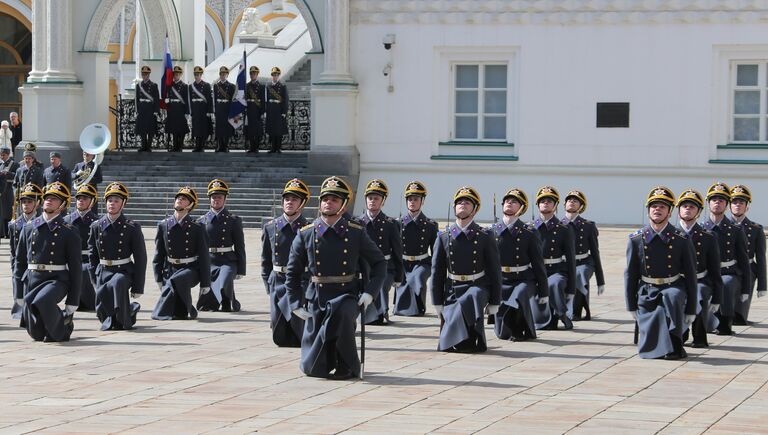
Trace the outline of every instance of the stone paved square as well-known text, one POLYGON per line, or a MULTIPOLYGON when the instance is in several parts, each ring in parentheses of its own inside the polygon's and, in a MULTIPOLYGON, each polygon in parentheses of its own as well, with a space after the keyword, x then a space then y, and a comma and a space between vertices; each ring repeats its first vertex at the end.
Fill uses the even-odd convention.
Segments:
MULTIPOLYGON (((9 317, 11 299, 7 241, 0 248, 0 281, 4 296, 0 300, 0 433, 251 433, 551 433, 768 433, 768 300, 756 300, 749 315, 754 325, 736 328, 735 337, 709 336, 710 349, 689 349, 687 361, 640 360, 631 342, 633 327, 623 301, 623 267, 628 228, 602 228, 600 240, 607 285, 606 294, 592 299, 593 322, 577 322, 574 331, 541 331, 536 341, 516 343, 497 340, 488 326, 489 352, 476 355, 437 353, 438 322, 432 307, 424 318, 395 317, 392 326, 367 326, 365 380, 340 382, 305 377, 298 369, 299 349, 278 349, 271 340, 267 297, 259 274, 260 230, 246 230, 248 277, 237 282, 237 294, 244 307, 240 313, 201 313, 197 321, 152 321, 149 316, 159 293, 149 278, 136 330, 100 332, 94 313, 76 313, 73 340, 67 343, 35 343, 9 317)), ((154 249, 154 229, 144 228, 150 260, 154 249)))

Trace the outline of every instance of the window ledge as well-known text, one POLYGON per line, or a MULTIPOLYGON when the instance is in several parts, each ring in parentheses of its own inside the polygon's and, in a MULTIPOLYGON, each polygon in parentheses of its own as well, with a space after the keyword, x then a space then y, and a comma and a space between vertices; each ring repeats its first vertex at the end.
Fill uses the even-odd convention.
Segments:
POLYGON ((730 143, 728 144, 723 144, 717 145, 717 149, 768 149, 768 144, 760 143, 730 143))
POLYGON ((756 165, 768 165, 768 160, 754 159, 710 159, 709 162, 711 164, 735 164, 756 165))
POLYGON ((489 155, 434 155, 429 158, 432 160, 463 160, 486 161, 517 161, 519 160, 517 156, 489 155))
POLYGON ((514 143, 486 141, 442 141, 437 144, 443 146, 456 146, 479 147, 507 147, 511 148, 514 147, 514 143))

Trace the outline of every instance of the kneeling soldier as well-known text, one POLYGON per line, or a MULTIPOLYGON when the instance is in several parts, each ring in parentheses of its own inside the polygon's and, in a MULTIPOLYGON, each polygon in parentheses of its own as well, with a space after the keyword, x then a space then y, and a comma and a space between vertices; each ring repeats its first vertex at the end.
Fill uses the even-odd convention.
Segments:
POLYGON ((106 213, 90 226, 89 249, 90 270, 96 289, 96 314, 101 323, 101 330, 120 329, 131 329, 135 323, 140 306, 137 302, 130 302, 129 296, 137 300, 144 292, 147 257, 145 241, 140 225, 126 217, 122 212, 129 197, 129 191, 122 183, 112 182, 107 187, 104 194, 106 205, 106 213))
POLYGON ((16 262, 14 272, 16 283, 16 301, 23 309, 23 322, 30 336, 37 341, 68 341, 74 328, 73 317, 79 302, 82 277, 82 265, 80 236, 76 229, 65 223, 61 213, 66 210, 70 199, 70 190, 61 182, 55 182, 45 187, 43 195, 43 215, 35 219, 23 228, 16 251, 16 262), (65 300, 65 309, 63 313, 58 304, 61 300, 65 300))
POLYGON ((83 184, 77 191, 75 196, 76 200, 76 210, 64 217, 64 221, 78 230, 81 238, 82 268, 82 286, 80 293, 79 311, 93 311, 95 308, 95 295, 94 284, 91 280, 90 266, 88 258, 89 254, 88 245, 88 239, 90 232, 90 226, 99 217, 91 210, 98 196, 96 189, 91 184, 83 184))
MULTIPOLYGON (((21 207, 21 211, 20 216, 9 222, 9 243, 11 274, 13 274, 16 261, 16 251, 22 230, 26 224, 33 221, 40 213, 39 207, 42 201, 42 190, 36 185, 32 183, 28 183, 20 190, 18 201, 21 207)), ((12 279, 12 292, 13 304, 11 313, 13 319, 22 319, 22 307, 16 303, 17 285, 16 280, 12 279)))
POLYGON ((230 213, 226 206, 226 201, 229 194, 229 187, 223 180, 215 179, 208 183, 207 194, 210 200, 211 209, 203 216, 196 221, 205 228, 209 244, 211 271, 211 291, 200 295, 197 304, 197 309, 204 311, 216 311, 220 309, 225 312, 240 311, 241 305, 235 296, 234 281, 242 278, 246 271, 246 262, 245 245, 242 220, 239 216, 230 213))
POLYGON ((625 272, 625 287, 626 307, 637 323, 639 332, 638 343, 638 353, 641 358, 661 358, 675 360, 688 356, 683 347, 682 334, 695 318, 697 296, 696 259, 692 242, 669 223, 675 200, 673 193, 667 187, 659 186, 650 191, 646 203, 650 224, 630 235, 627 251, 627 268, 625 272))
MULTIPOLYGON (((264 224, 262 234, 262 276, 270 301, 271 326, 273 342, 278 346, 293 347, 300 347, 304 326, 304 320, 298 316, 294 315, 293 311, 300 308, 298 299, 291 300, 285 284, 288 259, 293 241, 300 229, 307 225, 307 221, 302 215, 302 211, 310 196, 309 188, 303 181, 294 178, 286 183, 282 196, 282 203, 283 215, 264 224)), ((306 289, 309 275, 305 273, 301 286, 306 289)))
POLYGON ((198 203, 198 196, 192 187, 186 186, 177 191, 174 201, 174 214, 159 222, 155 239, 156 250, 153 262, 154 276, 161 294, 152 313, 152 319, 160 320, 196 319, 198 314, 192 301, 191 288, 200 284, 200 292, 204 294, 210 291, 211 280, 210 261, 208 241, 204 228, 188 216, 198 203))

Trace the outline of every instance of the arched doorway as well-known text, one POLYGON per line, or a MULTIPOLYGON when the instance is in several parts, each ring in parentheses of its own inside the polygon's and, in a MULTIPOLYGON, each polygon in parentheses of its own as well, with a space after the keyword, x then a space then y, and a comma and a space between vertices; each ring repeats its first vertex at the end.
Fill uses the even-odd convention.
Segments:
POLYGON ((31 69, 31 40, 32 36, 29 28, 13 16, 0 12, 0 119, 8 119, 10 112, 21 113, 22 101, 18 88, 25 82, 27 75, 31 69))

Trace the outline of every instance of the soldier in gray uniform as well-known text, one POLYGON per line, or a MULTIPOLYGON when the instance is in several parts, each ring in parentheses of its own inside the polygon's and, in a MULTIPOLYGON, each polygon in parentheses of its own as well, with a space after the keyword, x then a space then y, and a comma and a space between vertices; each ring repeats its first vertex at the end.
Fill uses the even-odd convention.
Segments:
POLYGON ((51 165, 43 171, 43 176, 46 185, 58 181, 64 184, 71 190, 72 186, 72 178, 69 169, 64 166, 61 161, 61 153, 57 151, 52 151, 49 155, 51 165))
POLYGON ((215 179, 208 183, 207 192, 210 203, 210 210, 196 221, 203 226, 206 232, 209 243, 211 270, 211 291, 200 295, 197 304, 197 309, 203 311, 210 311, 239 312, 242 306, 235 296, 234 281, 243 278, 246 273, 246 261, 245 244, 242 219, 238 216, 231 213, 226 207, 226 203, 229 193, 229 186, 223 180, 215 179))
POLYGON ((250 66, 249 71, 251 80, 247 83, 245 91, 245 97, 247 105, 246 113, 247 117, 246 137, 247 141, 247 153, 258 153, 263 131, 263 126, 262 117, 265 112, 265 105, 264 98, 265 94, 264 87, 258 80, 259 68, 255 66, 250 66))
POLYGON ((282 144, 283 136, 288 133, 287 116, 289 108, 289 99, 287 87, 284 83, 279 80, 281 71, 278 67, 271 68, 271 75, 272 79, 266 86, 267 99, 266 100, 266 129, 270 142, 270 149, 269 153, 280 153, 282 144))
POLYGON ((723 293, 720 308, 715 317, 711 316, 707 328, 709 332, 716 331, 717 335, 733 335, 732 326, 736 302, 740 300, 744 302, 748 300, 751 289, 751 270, 747 253, 746 237, 743 231, 732 223, 725 215, 730 199, 730 190, 726 183, 716 182, 708 189, 706 198, 711 215, 701 224, 703 228, 715 234, 718 241, 721 264, 721 272, 723 283, 723 293))
POLYGON ((13 185, 13 181, 16 171, 19 166, 11 156, 11 149, 7 147, 0 148, 0 238, 9 238, 8 225, 13 218, 12 213, 14 201, 16 200, 13 185))
POLYGON ((294 314, 306 319, 301 345, 301 370, 309 376, 345 379, 359 376, 361 368, 357 353, 355 335, 357 316, 378 296, 386 275, 387 261, 361 225, 348 220, 343 216, 352 191, 348 184, 339 177, 329 177, 321 184, 320 199, 320 217, 310 224, 300 229, 292 244, 287 267, 286 286, 291 301, 296 301, 301 308, 307 303, 307 308, 294 309, 294 314), (364 290, 360 295, 357 271, 360 260, 370 265, 370 274, 364 290), (311 283, 304 289, 305 271, 308 267, 311 283))
POLYGON ((64 222, 62 214, 67 208, 70 197, 70 190, 61 182, 55 182, 47 186, 43 194, 43 215, 35 219, 23 228, 16 251, 14 278, 16 282, 16 301, 23 309, 22 321, 31 337, 37 341, 68 341, 74 328, 73 315, 79 303, 82 276, 81 267, 81 245, 78 231, 64 222), (65 299, 65 311, 60 310, 58 303, 65 299))
POLYGON ((438 350, 450 352, 483 352, 487 350, 487 346, 484 328, 484 312, 494 316, 498 311, 501 300, 501 269, 498 251, 494 237, 473 221, 481 203, 479 195, 474 188, 466 186, 458 189, 453 198, 456 221, 445 231, 439 233, 433 248, 432 271, 432 301, 441 320, 441 324, 438 350))
POLYGON ((161 294, 152 313, 152 318, 156 320, 173 320, 196 319, 198 314, 192 300, 191 288, 199 284, 201 294, 209 293, 211 284, 211 274, 208 237, 204 227, 193 220, 190 214, 198 202, 197 192, 189 186, 183 186, 177 193, 174 200, 174 214, 159 222, 155 239, 156 250, 153 261, 154 277, 161 294))
MULTIPOLYGON (((719 309, 722 296, 722 278, 720 272, 720 259, 718 242, 714 234, 702 228, 696 221, 699 217, 704 206, 704 199, 700 193, 692 189, 687 189, 681 193, 677 200, 680 221, 678 228, 684 235, 692 241, 695 250, 697 271, 697 294, 696 317, 690 328, 693 336, 692 347, 697 348, 708 347, 706 327, 709 317, 719 309)), ((683 337, 683 343, 687 341, 690 330, 686 330, 683 337)))
POLYGON ((228 152, 228 145, 234 130, 232 126, 229 122, 229 116, 230 106, 235 96, 236 86, 227 80, 229 69, 225 66, 221 66, 219 73, 220 79, 213 84, 213 96, 215 120, 215 133, 217 144, 216 152, 228 152))
POLYGON ((500 257, 502 280, 499 314, 494 321, 497 338, 514 341, 523 341, 536 338, 535 325, 529 301, 534 298, 539 305, 546 307, 548 300, 549 289, 540 240, 532 226, 524 224, 519 218, 528 209, 528 200, 525 192, 517 188, 511 188, 504 196, 502 200, 503 219, 491 227, 492 233, 495 237, 500 257))
POLYGON ((190 113, 190 106, 188 85, 181 80, 183 69, 176 65, 173 69, 173 81, 167 92, 166 100, 167 112, 165 133, 171 135, 172 139, 172 152, 181 152, 183 147, 184 138, 189 131, 189 126, 186 118, 190 113))
POLYGON ((80 292, 79 311, 95 311, 95 295, 94 284, 91 280, 90 265, 88 259, 89 254, 88 243, 91 224, 99 218, 92 210, 92 205, 96 200, 98 195, 94 187, 89 184, 83 184, 77 191, 75 195, 76 201, 76 208, 71 213, 64 217, 64 221, 79 231, 81 242, 82 270, 82 285, 80 292))
POLYGON ((423 316, 426 310, 427 282, 431 274, 431 257, 430 250, 434 245, 438 231, 438 226, 437 222, 427 217, 421 210, 427 194, 427 190, 423 183, 415 180, 407 183, 404 195, 408 211, 399 221, 402 235, 404 278, 400 285, 395 287, 395 297, 392 314, 406 316, 423 316))
POLYGON ((136 84, 135 91, 135 102, 136 114, 135 133, 139 136, 141 143, 140 151, 148 152, 151 151, 151 146, 157 131, 157 121, 160 116, 160 98, 158 85, 150 80, 151 67, 147 66, 142 66, 141 71, 142 81, 136 84))
POLYGON ((683 347, 682 334, 695 319, 697 299, 696 259, 692 242, 680 231, 674 228, 669 222, 675 202, 674 194, 665 186, 658 186, 651 190, 646 201, 650 223, 646 227, 631 234, 627 249, 627 268, 625 272, 625 287, 626 307, 637 323, 639 332, 638 343, 638 355, 644 359, 660 358, 675 360, 688 356, 683 347))
MULTIPOLYGON (((402 260, 402 243, 399 225, 396 220, 389 217, 381 210, 388 195, 388 188, 382 180, 374 179, 367 184, 364 193, 366 201, 366 211, 356 219, 365 228, 367 233, 381 251, 388 263, 387 274, 381 292, 366 312, 364 318, 365 324, 372 324, 381 325, 389 323, 389 292, 394 282, 396 288, 404 280, 404 272, 402 260)), ((363 264, 363 280, 368 277, 367 265, 363 264)))
MULTIPOLYGON (((16 251, 21 233, 25 225, 31 222, 40 215, 40 208, 43 192, 39 186, 29 183, 20 190, 18 200, 20 207, 19 217, 10 222, 8 230, 10 239, 9 242, 11 276, 15 268, 16 258, 16 251)), ((14 301, 12 307, 11 313, 13 319, 22 319, 22 306, 16 303, 17 285, 17 281, 11 278, 13 291, 12 296, 14 301)))
MULTIPOLYGON (((262 234, 261 275, 270 300, 271 325, 273 342, 277 345, 283 347, 300 347, 304 326, 304 320, 298 316, 294 315, 293 311, 299 308, 299 298, 291 299, 285 284, 287 265, 293 241, 300 229, 307 225, 308 221, 302 216, 302 211, 310 196, 309 187, 301 180, 294 178, 286 183, 282 195, 282 216, 269 220, 263 225, 262 234)), ((301 288, 308 288, 309 274, 305 273, 301 288)))
POLYGON ((26 184, 31 183, 37 186, 42 187, 46 185, 43 175, 43 170, 36 160, 36 145, 32 143, 26 143, 23 155, 23 161, 16 171, 14 178, 13 187, 15 191, 25 186, 26 184))
POLYGON ((202 80, 203 68, 199 66, 194 66, 194 82, 188 86, 190 106, 191 108, 192 135, 195 144, 192 152, 203 152, 205 140, 213 133, 212 122, 214 116, 213 111, 212 89, 210 84, 202 80))
POLYGON ((599 233, 595 222, 585 219, 581 215, 586 210, 587 202, 584 192, 573 190, 568 192, 565 198, 565 217, 561 220, 562 224, 570 227, 574 235, 576 267, 576 282, 577 290, 568 308, 569 314, 573 321, 586 320, 591 320, 591 314, 589 306, 590 292, 589 282, 594 274, 596 278, 598 295, 602 295, 605 288, 605 280, 600 256, 598 238, 599 233), (582 318, 582 310, 586 312, 582 318))
POLYGON ((89 247, 89 261, 91 276, 96 288, 96 312, 101 325, 100 330, 131 330, 141 305, 137 302, 131 302, 129 298, 138 299, 144 292, 147 260, 147 256, 143 233, 139 224, 127 218, 122 212, 129 197, 129 190, 121 182, 111 182, 106 188, 104 195, 106 206, 106 213, 90 226, 89 247))
POLYGON ((731 188, 731 211, 734 224, 744 231, 747 243, 747 256, 750 261, 751 273, 751 281, 749 286, 750 294, 745 302, 740 299, 736 302, 734 322, 735 325, 749 325, 748 316, 752 298, 752 293, 756 286, 758 298, 763 297, 767 294, 766 279, 766 238, 763 226, 751 220, 746 216, 752 199, 751 191, 746 186, 738 184, 731 188))
POLYGON ((562 322, 566 330, 573 329, 573 324, 567 313, 567 308, 572 302, 576 289, 576 268, 574 234, 570 227, 562 224, 555 214, 560 197, 556 189, 551 186, 544 186, 537 191, 536 202, 541 216, 532 222, 542 243, 544 261, 548 276, 549 298, 547 305, 541 304, 535 298, 531 298, 530 303, 537 329, 557 329, 558 321, 562 322))

